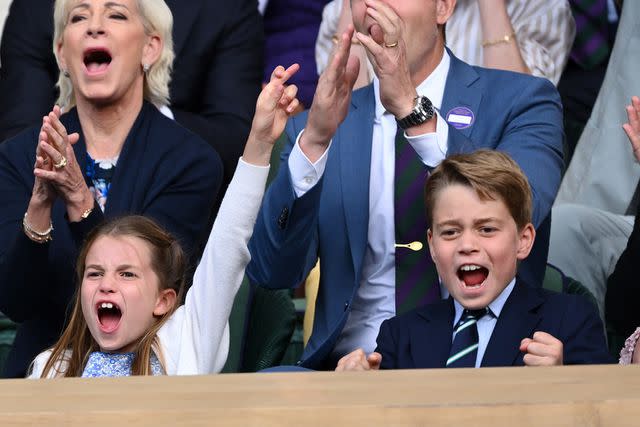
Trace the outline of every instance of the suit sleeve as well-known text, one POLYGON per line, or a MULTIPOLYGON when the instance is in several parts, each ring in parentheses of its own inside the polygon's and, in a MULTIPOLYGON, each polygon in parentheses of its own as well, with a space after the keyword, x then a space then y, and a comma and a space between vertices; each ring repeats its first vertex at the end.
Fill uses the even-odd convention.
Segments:
POLYGON ((298 286, 306 277, 316 263, 318 254, 318 215, 323 179, 301 197, 296 198, 288 167, 288 159, 296 137, 301 130, 294 119, 287 124, 288 145, 283 151, 279 171, 267 192, 258 216, 253 236, 249 244, 252 259, 247 269, 247 274, 253 283, 271 289, 290 288, 298 286))
POLYGON ((640 323, 640 314, 637 309, 638 301, 640 301, 640 285, 637 279, 636 264, 640 258, 640 209, 636 214, 635 223, 626 248, 618 260, 614 271, 608 279, 605 301, 605 317, 608 324, 612 326, 616 334, 625 337, 631 335, 640 323))
POLYGON ((604 327, 595 306, 585 298, 579 296, 571 295, 565 313, 559 339, 563 342, 564 350, 563 361, 565 365, 580 364, 603 364, 614 363, 613 357, 609 354, 604 333, 604 327))
MULTIPOLYGON (((537 229, 549 214, 560 184, 563 167, 563 135, 562 108, 559 95, 554 86, 546 79, 528 78, 525 84, 517 85, 518 91, 510 109, 501 134, 496 141, 472 141, 459 131, 450 125, 448 145, 458 147, 461 152, 469 152, 482 148, 494 148, 510 155, 519 165, 527 177, 532 190, 533 202, 533 224, 537 229)), ((486 120, 492 120, 488 113, 486 120)))
POLYGON ((377 346, 375 351, 381 354, 382 358, 380 369, 397 369, 398 364, 397 359, 398 346, 391 325, 392 318, 384 321, 381 325, 377 339, 377 346))
POLYGON ((14 0, 11 5, 5 25, 0 52, 0 131, 0 143, 41 120, 42 116, 50 111, 55 101, 57 94, 55 87, 58 71, 52 51, 52 22, 48 22, 53 14, 46 8, 52 8, 53 3, 29 0, 14 0))
MULTIPOLYGON (((198 87, 198 92, 192 95, 198 97, 197 108, 189 110, 181 109, 179 105, 171 107, 176 121, 202 137, 214 147, 223 161, 225 172, 225 182, 229 182, 244 148, 249 132, 262 77, 263 57, 263 41, 262 20, 257 10, 255 2, 244 0, 225 3, 225 7, 228 11, 225 26, 208 61, 208 69, 205 79, 198 87)), ((215 6, 219 2, 211 2, 211 7, 207 7, 205 14, 221 13, 215 6)))

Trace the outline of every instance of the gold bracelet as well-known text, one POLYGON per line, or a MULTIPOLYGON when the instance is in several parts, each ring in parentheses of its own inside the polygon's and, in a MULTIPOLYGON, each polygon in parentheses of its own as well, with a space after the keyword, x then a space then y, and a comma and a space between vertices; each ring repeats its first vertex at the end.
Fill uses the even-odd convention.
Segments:
MULTIPOLYGON (((336 35, 333 35, 331 39, 334 45, 336 45, 338 44, 340 40, 340 36, 336 35)), ((351 44, 354 45, 361 45, 360 41, 354 38, 351 39, 351 44)))
POLYGON ((52 240, 52 236, 51 234, 54 228, 51 223, 49 228, 43 232, 39 232, 33 229, 28 222, 27 217, 27 212, 25 212, 22 223, 25 234, 33 241, 39 243, 44 243, 48 242, 52 240))
POLYGON ((516 40, 516 35, 514 31, 513 33, 506 35, 505 35, 501 38, 494 40, 486 40, 481 43, 482 48, 483 47, 487 47, 492 46, 503 43, 508 43, 516 40))

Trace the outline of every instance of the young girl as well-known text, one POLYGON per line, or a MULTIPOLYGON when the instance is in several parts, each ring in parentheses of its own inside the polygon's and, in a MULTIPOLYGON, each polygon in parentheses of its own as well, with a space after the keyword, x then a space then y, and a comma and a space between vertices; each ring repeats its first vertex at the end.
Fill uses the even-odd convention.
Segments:
POLYGON ((58 342, 50 349, 37 356, 32 365, 31 378, 114 376, 132 375, 161 375, 207 374, 221 371, 227 357, 229 342, 228 319, 236 293, 243 279, 244 269, 250 258, 247 246, 261 202, 268 173, 269 158, 274 143, 284 129, 288 117, 298 105, 295 85, 285 86, 286 81, 300 68, 295 64, 286 69, 277 66, 258 99, 252 127, 244 152, 222 204, 184 305, 178 306, 185 288, 185 256, 176 240, 149 219, 133 216, 121 218, 100 226, 90 234, 79 255, 77 263, 78 288, 70 321, 58 342))

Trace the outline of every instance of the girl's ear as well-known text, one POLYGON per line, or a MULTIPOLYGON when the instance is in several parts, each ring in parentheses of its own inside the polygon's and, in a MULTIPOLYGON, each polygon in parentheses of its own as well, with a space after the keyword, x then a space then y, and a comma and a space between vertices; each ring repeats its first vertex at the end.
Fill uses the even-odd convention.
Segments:
POLYGON ((165 314, 171 310, 176 304, 177 296, 175 290, 169 288, 161 291, 160 292, 152 315, 160 317, 165 314))

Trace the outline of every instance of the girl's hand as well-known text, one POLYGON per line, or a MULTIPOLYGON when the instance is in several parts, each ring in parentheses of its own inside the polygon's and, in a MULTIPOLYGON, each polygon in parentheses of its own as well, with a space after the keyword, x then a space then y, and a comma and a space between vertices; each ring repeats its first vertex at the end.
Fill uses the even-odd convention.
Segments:
POLYGON ((259 96, 256 105, 256 111, 254 116, 250 133, 243 155, 243 160, 249 163, 257 165, 268 165, 273 146, 282 133, 289 117, 294 114, 299 105, 299 101, 296 97, 297 89, 296 85, 286 85, 286 83, 300 68, 299 64, 294 64, 285 70, 282 66, 276 67, 271 76, 270 82, 264 87, 259 96))

